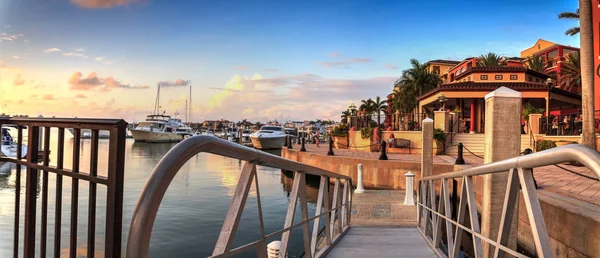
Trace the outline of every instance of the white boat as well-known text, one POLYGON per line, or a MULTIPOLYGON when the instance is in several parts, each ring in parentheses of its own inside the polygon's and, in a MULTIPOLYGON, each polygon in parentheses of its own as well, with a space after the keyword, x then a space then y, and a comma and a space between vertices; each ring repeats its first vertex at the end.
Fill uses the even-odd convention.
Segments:
MULTIPOLYGON (((17 158, 17 152, 19 147, 17 142, 15 142, 10 133, 8 127, 3 127, 2 126, 1 131, 0 140, 1 138, 0 156, 13 158, 17 158)), ((27 147, 24 143, 20 146, 21 150, 21 158, 25 157, 27 153, 27 147)))
MULTIPOLYGON (((92 137, 92 130, 90 129, 81 129, 80 132, 80 138, 83 139, 91 139, 92 137)), ((110 137, 110 132, 106 130, 99 130, 98 137, 100 139, 109 139, 110 137)), ((73 128, 67 128, 67 129, 73 136, 73 138, 75 134, 73 128)))
POLYGON ((184 134, 178 133, 177 130, 177 124, 172 123, 170 116, 162 115, 148 115, 145 121, 139 123, 137 127, 131 130, 132 136, 136 142, 148 142, 152 143, 171 142, 178 142, 184 139, 184 134))
POLYGON ((251 142, 250 137, 250 130, 246 129, 244 129, 242 133, 242 142, 251 142))
POLYGON ((254 148, 266 150, 267 149, 281 149, 285 142, 286 135, 282 127, 278 126, 262 126, 258 132, 250 134, 250 138, 254 147, 254 148))
POLYGON ((203 132, 202 135, 215 136, 214 132, 211 130, 207 130, 203 132))
POLYGON ((231 142, 237 142, 238 138, 239 140, 238 132, 238 128, 234 127, 230 127, 226 129, 226 132, 227 140, 231 142))
POLYGON ((193 134, 192 128, 184 124, 181 120, 181 119, 174 118, 170 118, 169 121, 169 123, 174 125, 175 127, 175 131, 178 135, 179 134, 183 135, 184 139, 187 136, 192 136, 193 134))

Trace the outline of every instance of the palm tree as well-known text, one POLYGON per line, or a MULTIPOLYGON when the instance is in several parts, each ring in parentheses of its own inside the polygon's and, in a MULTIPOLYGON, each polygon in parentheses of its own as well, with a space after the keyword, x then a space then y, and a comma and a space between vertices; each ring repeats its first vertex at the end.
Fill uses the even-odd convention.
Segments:
POLYGON ((548 62, 546 62, 543 56, 539 56, 533 55, 526 60, 525 65, 526 65, 528 69, 536 71, 542 73, 546 72, 546 71, 550 66, 548 62))
POLYGON ((583 120, 582 127, 582 144, 594 149, 596 144, 594 110, 594 58, 594 43, 592 15, 592 1, 586 0, 579 0, 580 14, 580 36, 581 58, 580 62, 581 66, 581 81, 582 103, 582 116, 583 120))
POLYGON ((576 52, 569 55, 566 59, 561 65, 561 69, 560 74, 561 78, 559 87, 563 89, 571 92, 574 88, 581 94, 581 83, 582 79, 581 75, 581 71, 580 52, 576 52))
POLYGON ((349 116, 350 118, 351 114, 349 110, 346 110, 342 112, 341 118, 341 120, 342 118, 341 123, 346 123, 349 116))
POLYGON ((437 75, 432 73, 427 70, 429 64, 425 63, 421 63, 415 59, 410 60, 412 66, 411 68, 403 71, 401 76, 394 84, 393 103, 390 103, 395 109, 405 113, 411 113, 417 105, 417 98, 422 95, 432 90, 442 83, 442 81, 437 75))
MULTIPOLYGON (((575 20, 579 21, 580 17, 579 8, 574 12, 564 12, 559 14, 558 17, 560 19, 566 19, 575 20)), ((573 27, 565 31, 565 35, 572 36, 573 36, 579 33, 580 31, 580 27, 573 27)))
POLYGON ((372 107, 374 110, 374 112, 377 112, 377 118, 378 126, 381 126, 380 119, 381 112, 385 112, 387 108, 387 104, 386 106, 387 100, 381 100, 379 96, 377 96, 375 100, 372 103, 372 107))
POLYGON ((485 55, 480 55, 482 56, 478 57, 477 64, 478 66, 491 67, 496 67, 505 66, 506 62, 505 58, 500 55, 493 53, 489 53, 485 55))
POLYGON ((367 121, 367 126, 368 126, 372 114, 375 110, 374 109, 373 100, 370 98, 366 100, 361 100, 361 105, 359 106, 359 110, 361 110, 363 114, 362 116, 366 118, 365 120, 367 121))

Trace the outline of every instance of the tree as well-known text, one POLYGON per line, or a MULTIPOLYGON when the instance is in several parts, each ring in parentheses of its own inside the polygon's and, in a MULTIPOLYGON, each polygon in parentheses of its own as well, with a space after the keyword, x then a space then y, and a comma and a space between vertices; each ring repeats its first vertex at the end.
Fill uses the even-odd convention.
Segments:
POLYGON ((582 103, 582 143, 590 148, 595 149, 595 135, 594 98, 594 58, 592 11, 592 1, 588 0, 579 0, 580 14, 580 45, 581 57, 580 61, 581 65, 581 81, 582 103))
POLYGON ((491 67, 498 67, 505 66, 506 62, 505 58, 500 55, 491 52, 489 53, 481 56, 477 58, 477 64, 478 66, 491 67))
MULTIPOLYGON (((564 19, 575 20, 579 21, 580 19, 580 13, 579 8, 574 12, 564 12, 559 14, 558 17, 560 19, 564 19)), ((580 31, 580 27, 573 27, 565 31, 565 35, 572 36, 573 36, 579 33, 580 31)))
POLYGON ((428 63, 421 63, 415 59, 410 60, 412 67, 403 71, 401 77, 394 82, 393 105, 396 109, 406 113, 411 113, 417 105, 417 98, 422 95, 436 88, 443 81, 437 75, 428 71, 428 63))
POLYGON ((378 126, 382 125, 381 124, 380 118, 381 114, 381 112, 385 112, 386 108, 387 110, 387 104, 386 106, 387 100, 381 100, 381 99, 378 95, 375 100, 372 103, 372 107, 374 110, 374 112, 377 112, 377 118, 378 126))
POLYGON ((578 93, 581 93, 581 86, 582 78, 581 73, 580 52, 576 52, 567 56, 567 60, 562 63, 560 74, 561 78, 560 83, 560 88, 569 91, 576 89, 578 93))
POLYGON ((349 116, 350 118, 351 114, 349 110, 346 110, 342 112, 341 117, 342 121, 341 119, 341 123, 346 123, 349 116))
POLYGON ((217 124, 217 128, 215 129, 219 130, 222 130, 224 126, 222 122, 220 122, 217 124))
POLYGON ((546 71, 550 66, 543 56, 539 56, 533 55, 526 60, 525 65, 526 65, 528 69, 536 71, 542 73, 546 72, 546 71))

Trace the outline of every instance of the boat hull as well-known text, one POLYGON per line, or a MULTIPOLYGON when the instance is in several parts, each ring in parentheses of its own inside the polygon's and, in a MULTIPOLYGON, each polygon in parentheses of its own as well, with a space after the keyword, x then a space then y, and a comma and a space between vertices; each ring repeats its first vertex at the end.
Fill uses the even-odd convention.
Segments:
POLYGON ((277 137, 264 137, 250 136, 250 138, 254 147, 254 148, 259 149, 265 150, 272 149, 281 149, 283 146, 285 142, 285 136, 277 137))
MULTIPOLYGON (((9 145, 2 145, 0 148, 0 156, 5 157, 16 158, 17 156, 17 144, 13 144, 9 145)), ((27 154, 27 146, 23 145, 21 145, 21 148, 22 154, 21 158, 25 158, 27 154)))
POLYGON ((183 135, 178 134, 174 133, 158 132, 152 132, 140 130, 134 130, 131 130, 132 136, 135 141, 138 142, 160 143, 167 142, 178 142, 184 139, 183 135))

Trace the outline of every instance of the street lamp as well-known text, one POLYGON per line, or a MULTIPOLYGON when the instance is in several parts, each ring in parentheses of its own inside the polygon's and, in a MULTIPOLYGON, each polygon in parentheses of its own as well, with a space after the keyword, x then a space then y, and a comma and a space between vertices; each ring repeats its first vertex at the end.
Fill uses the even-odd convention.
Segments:
POLYGON ((547 102, 546 119, 547 129, 546 134, 549 135, 551 131, 551 127, 549 118, 550 116, 550 110, 551 104, 550 106, 551 97, 550 97, 552 86, 552 80, 551 78, 547 78, 546 83, 548 89, 547 96, 547 102))
POLYGON ((445 108, 445 102, 447 102, 447 99, 442 93, 438 98, 439 101, 441 106, 440 109, 440 111, 443 111, 445 108))

